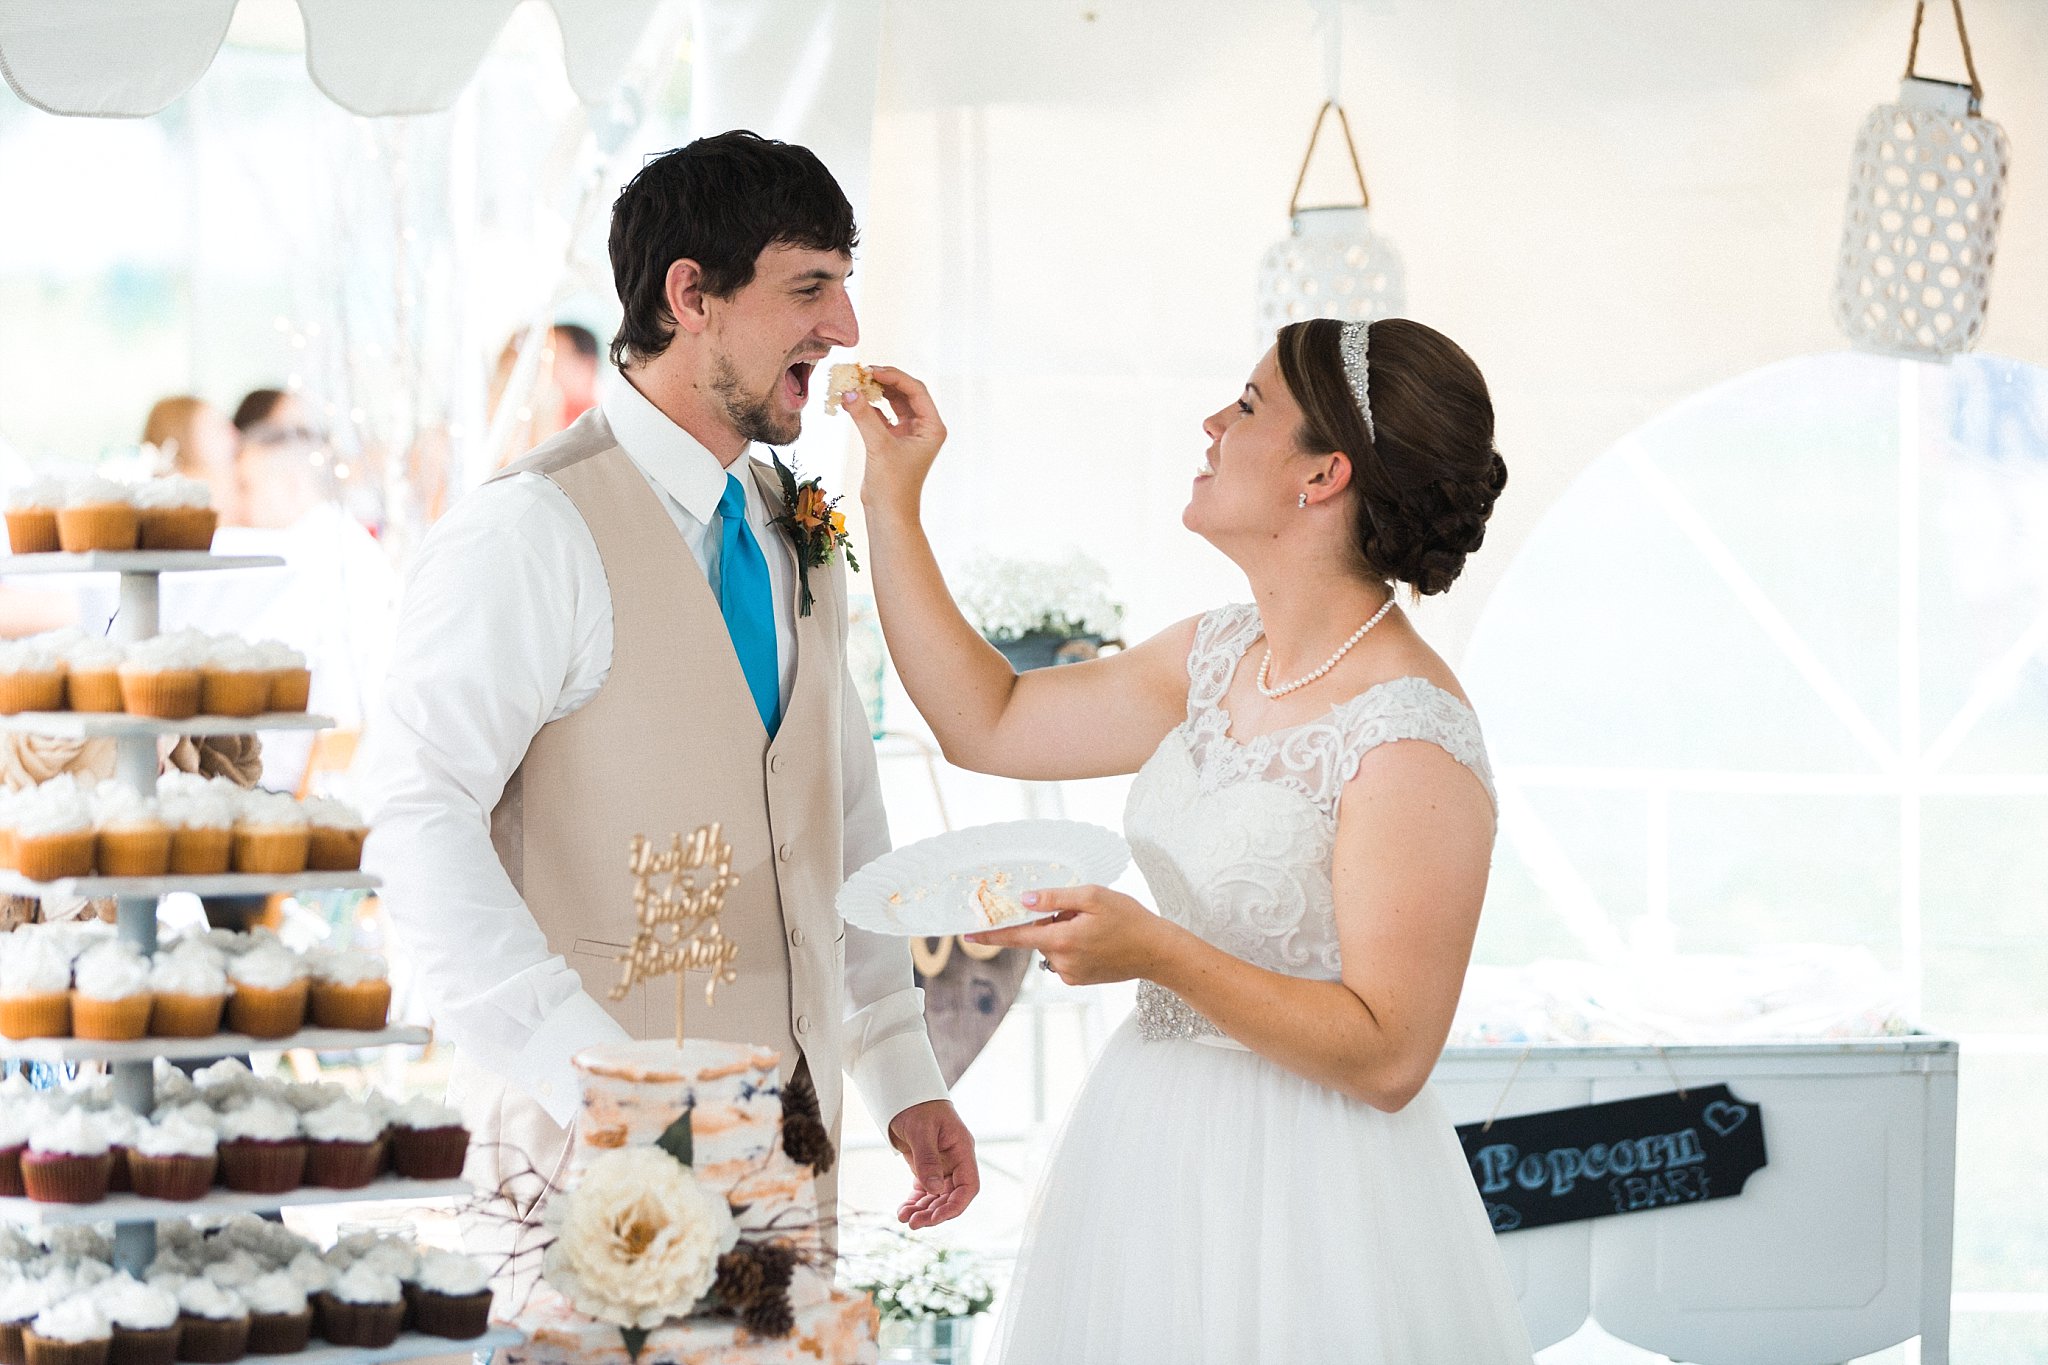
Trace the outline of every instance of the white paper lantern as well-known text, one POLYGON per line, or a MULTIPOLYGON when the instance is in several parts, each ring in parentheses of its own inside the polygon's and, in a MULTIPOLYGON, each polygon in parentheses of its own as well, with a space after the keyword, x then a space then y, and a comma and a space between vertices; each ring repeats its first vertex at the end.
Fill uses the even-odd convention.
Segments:
MULTIPOLYGON (((1962 45, 1972 81, 1968 86, 1913 76, 1911 55, 1898 102, 1877 106, 1865 120, 1856 145, 1834 292, 1837 324, 1858 349, 1900 357, 1946 360, 1975 346, 1985 322, 2009 157, 2006 135, 1997 124, 1980 116, 1981 94, 1965 34, 1962 45)), ((1913 50, 1916 56, 1920 17, 1916 11, 1913 50)))
POLYGON ((1405 307, 1405 280, 1401 259, 1390 243, 1372 231, 1369 195, 1345 112, 1334 100, 1326 100, 1317 118, 1289 208, 1291 233, 1264 253, 1258 285, 1258 317, 1262 336, 1269 336, 1288 323, 1323 317, 1345 320, 1371 320, 1400 314, 1405 307), (1300 208, 1299 196, 1323 121, 1335 109, 1359 188, 1360 204, 1300 208))

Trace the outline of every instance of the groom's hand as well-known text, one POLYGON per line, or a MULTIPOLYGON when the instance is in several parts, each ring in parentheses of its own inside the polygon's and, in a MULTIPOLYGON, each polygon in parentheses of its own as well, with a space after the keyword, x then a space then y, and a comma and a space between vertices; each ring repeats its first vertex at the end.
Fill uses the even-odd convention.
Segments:
POLYGON ((869 370, 898 419, 893 421, 856 391, 842 396, 841 402, 859 429, 868 456, 861 489, 862 503, 872 508, 897 507, 915 508, 923 484, 948 434, 926 387, 909 374, 891 367, 877 366, 869 370))
POLYGON ((898 1219, 913 1229, 927 1228, 952 1219, 964 1211, 980 1189, 974 1140, 949 1100, 933 1100, 904 1109, 889 1123, 888 1134, 892 1145, 907 1158, 916 1182, 912 1193, 899 1210, 898 1219))

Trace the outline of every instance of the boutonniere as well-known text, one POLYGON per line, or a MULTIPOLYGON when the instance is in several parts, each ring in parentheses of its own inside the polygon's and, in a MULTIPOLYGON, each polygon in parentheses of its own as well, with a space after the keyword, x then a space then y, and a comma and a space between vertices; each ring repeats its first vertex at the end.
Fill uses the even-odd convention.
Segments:
POLYGON ((843 553, 850 569, 860 571, 853 551, 844 514, 837 510, 838 497, 828 497, 819 478, 801 478, 777 456, 770 456, 782 484, 785 512, 770 524, 785 529, 796 548, 800 583, 800 616, 809 616, 815 600, 809 582, 809 570, 829 565, 835 553, 843 553))

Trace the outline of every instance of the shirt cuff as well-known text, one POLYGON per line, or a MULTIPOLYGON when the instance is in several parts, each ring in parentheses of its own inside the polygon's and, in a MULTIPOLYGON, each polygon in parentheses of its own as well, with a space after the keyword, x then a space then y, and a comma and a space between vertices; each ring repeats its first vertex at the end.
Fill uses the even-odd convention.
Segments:
POLYGON ((948 1098, 948 1091, 927 1034, 920 1028, 883 1039, 865 1049, 851 1067, 849 1073, 872 1117, 885 1135, 894 1118, 912 1105, 948 1098))
POLYGON ((580 1105, 580 1086, 571 1059, 584 1048, 600 1044, 629 1041, 631 1036, 587 992, 577 991, 548 1014, 513 1061, 513 1071, 503 1079, 538 1103, 559 1126, 570 1128, 580 1105))

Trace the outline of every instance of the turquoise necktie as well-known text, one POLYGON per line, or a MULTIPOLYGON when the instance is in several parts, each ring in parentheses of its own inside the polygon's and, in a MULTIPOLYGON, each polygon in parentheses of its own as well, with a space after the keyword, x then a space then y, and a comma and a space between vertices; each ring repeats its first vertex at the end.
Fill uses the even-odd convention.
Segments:
POLYGON ((725 491, 718 506, 721 540, 719 597, 721 611, 751 693, 769 738, 775 737, 781 716, 778 655, 771 583, 766 559, 747 521, 744 489, 736 476, 728 473, 725 491))

